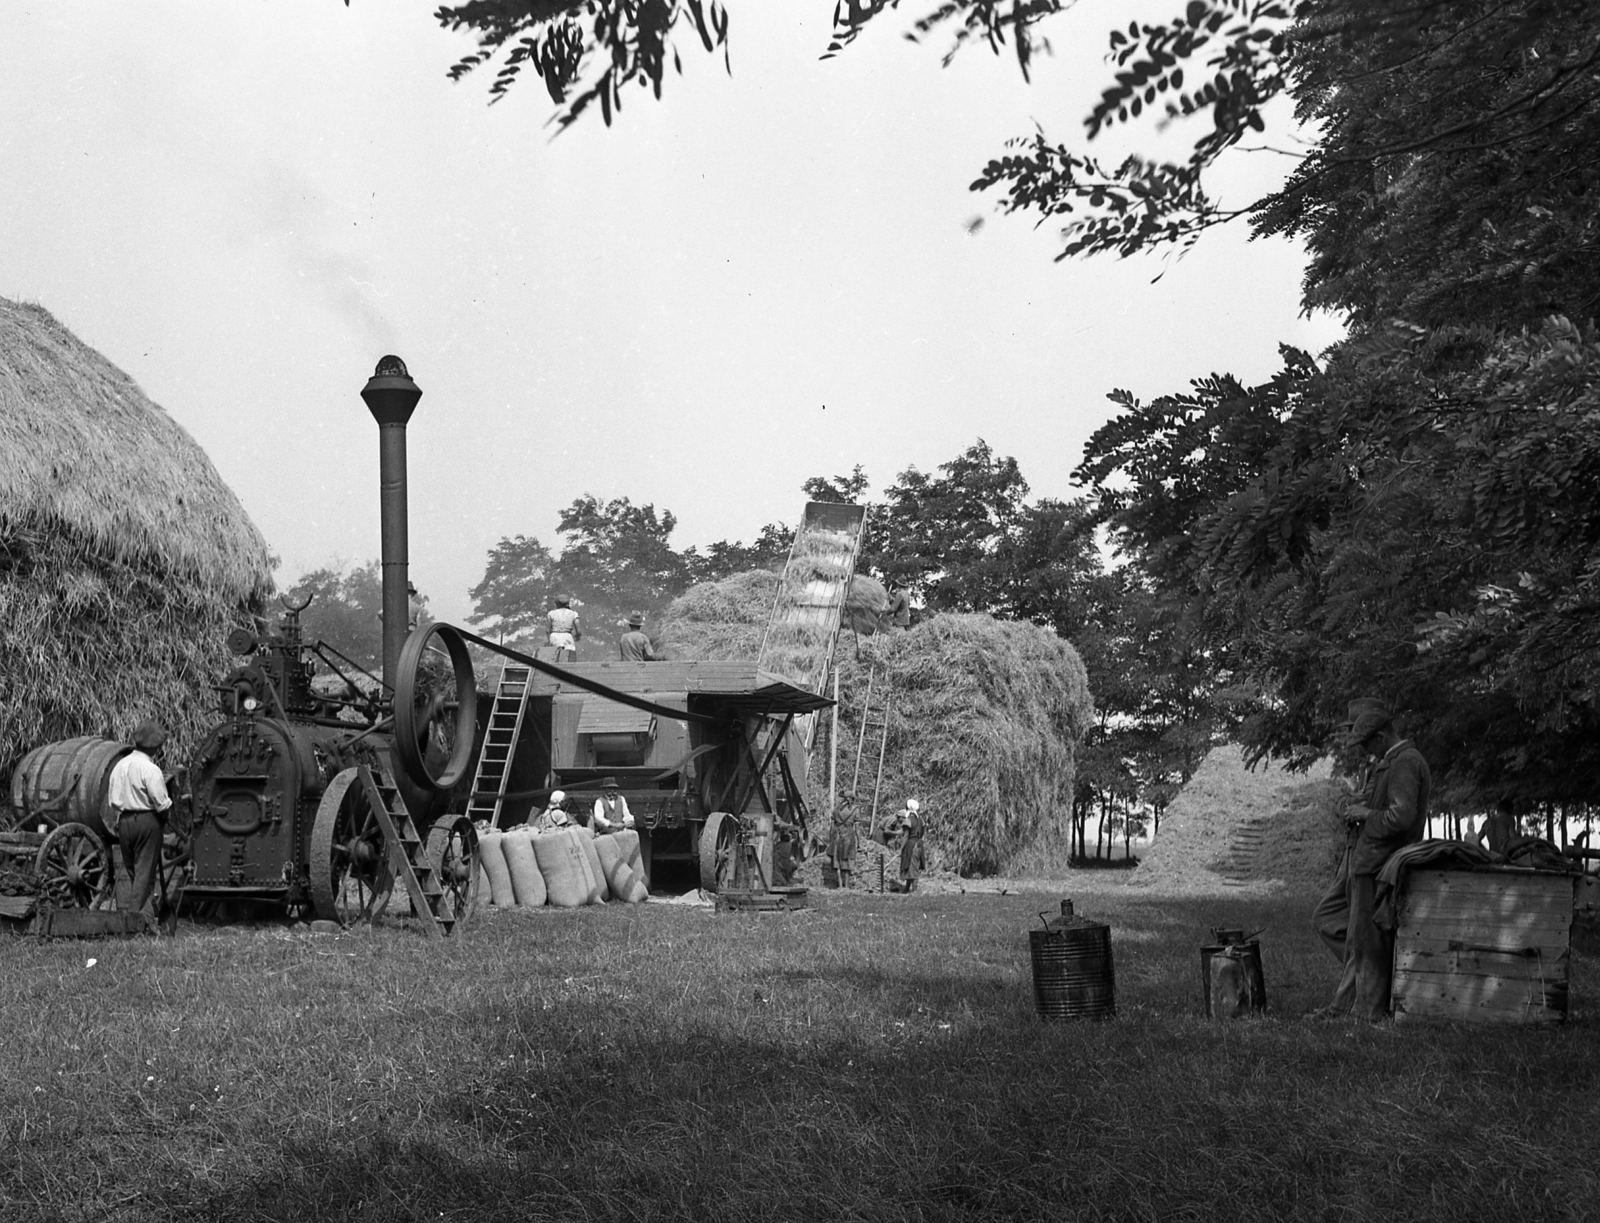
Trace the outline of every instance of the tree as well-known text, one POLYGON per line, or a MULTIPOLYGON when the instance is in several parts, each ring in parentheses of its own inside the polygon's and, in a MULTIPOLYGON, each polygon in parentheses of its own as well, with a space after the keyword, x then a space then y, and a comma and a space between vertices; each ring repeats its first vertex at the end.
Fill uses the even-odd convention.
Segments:
POLYGON ((522 638, 525 645, 542 641, 545 617, 556 595, 565 594, 580 612, 583 657, 613 657, 622 621, 632 611, 654 614, 687 586, 693 568, 688 558, 673 551, 668 541, 677 521, 670 511, 657 512, 653 505, 635 506, 626 496, 607 502, 585 494, 561 512, 557 529, 566 539, 557 559, 533 536, 502 538, 489 554, 484 578, 471 592, 476 607, 468 621, 505 637, 522 638))
POLYGON ((311 602, 300 615, 302 634, 307 642, 323 641, 366 669, 377 671, 382 667, 382 567, 376 560, 364 564, 320 568, 302 575, 285 591, 284 600, 297 604, 310 596, 311 602))

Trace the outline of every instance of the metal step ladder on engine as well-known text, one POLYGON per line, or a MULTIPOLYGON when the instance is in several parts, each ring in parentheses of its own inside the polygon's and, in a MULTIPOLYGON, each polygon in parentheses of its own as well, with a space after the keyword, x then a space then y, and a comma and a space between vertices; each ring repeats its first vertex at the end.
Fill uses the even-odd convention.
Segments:
POLYGON ((457 919, 443 904, 444 893, 428 857, 425 844, 417 832, 397 788, 386 774, 362 765, 359 769, 359 782, 383 833, 395 877, 403 883, 411 900, 413 912, 420 917, 430 938, 441 938, 451 932, 457 919))
POLYGON ((878 806, 885 762, 890 716, 890 695, 887 681, 880 688, 877 683, 879 669, 875 664, 870 670, 857 741, 857 748, 850 792, 851 799, 857 798, 861 777, 861 765, 865 746, 877 731, 877 758, 868 826, 870 839, 878 839, 878 806), (879 705, 874 709, 873 702, 875 694, 879 705))
POLYGON ((508 662, 503 667, 491 709, 466 811, 468 818, 474 821, 487 821, 492 828, 498 829, 512 760, 519 740, 533 669, 525 665, 508 662))

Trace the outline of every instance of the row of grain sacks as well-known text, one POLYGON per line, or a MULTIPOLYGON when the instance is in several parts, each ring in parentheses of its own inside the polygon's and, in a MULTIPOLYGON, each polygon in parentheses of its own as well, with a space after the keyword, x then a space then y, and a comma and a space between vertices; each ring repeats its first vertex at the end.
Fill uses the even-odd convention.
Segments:
POLYGON ((504 832, 487 832, 480 835, 479 897, 487 895, 492 905, 501 908, 576 907, 611 899, 638 904, 648 896, 637 833, 632 830, 594 837, 588 828, 576 827, 538 833, 525 826, 504 832))

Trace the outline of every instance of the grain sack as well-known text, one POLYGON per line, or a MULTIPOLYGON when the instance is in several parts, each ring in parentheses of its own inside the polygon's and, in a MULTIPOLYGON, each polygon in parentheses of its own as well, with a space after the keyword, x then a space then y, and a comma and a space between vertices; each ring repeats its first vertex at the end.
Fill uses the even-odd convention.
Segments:
POLYGON ((532 833, 520 830, 514 830, 504 835, 501 847, 510 874, 517 907, 534 908, 543 906, 547 899, 546 882, 534 851, 532 833))
MULTIPOLYGON (((628 860, 627 848, 621 841, 622 834, 613 834, 595 838, 593 844, 598 855, 612 896, 627 903, 639 903, 648 897, 648 889, 644 883, 641 873, 635 872, 628 860)), ((637 852, 637 833, 628 833, 634 843, 633 849, 637 852)))
POLYGON ((472 902, 472 914, 480 914, 488 909, 492 902, 492 885, 485 866, 480 858, 477 870, 477 880, 472 902))
POLYGON ((502 846, 506 833, 491 832, 483 835, 479 841, 481 863, 489 879, 489 892, 493 906, 504 908, 515 907, 516 902, 511 875, 504 856, 502 846))
POLYGON ((588 903, 592 889, 586 857, 577 841, 567 829, 532 836, 532 846, 546 886, 549 904, 569 909, 588 903))
POLYGON ((643 866, 639 833, 631 829, 612 834, 613 838, 621 853, 622 860, 641 881, 646 878, 643 866))
POLYGON ((571 831, 584 854, 591 879, 590 903, 602 903, 607 899, 609 891, 605 873, 594 843, 594 837, 587 829, 579 828, 571 831))

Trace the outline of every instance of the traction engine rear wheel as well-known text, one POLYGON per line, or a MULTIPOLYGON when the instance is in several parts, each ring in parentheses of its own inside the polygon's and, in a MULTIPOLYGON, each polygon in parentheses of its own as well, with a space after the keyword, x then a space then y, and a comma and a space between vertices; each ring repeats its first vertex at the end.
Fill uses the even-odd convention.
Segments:
POLYGON ((382 830, 362 788, 358 784, 358 769, 348 768, 337 774, 322 796, 311 831, 309 870, 312 902, 317 918, 349 926, 359 921, 370 921, 385 910, 395 883, 382 830))

